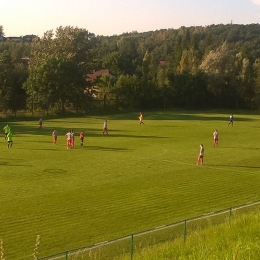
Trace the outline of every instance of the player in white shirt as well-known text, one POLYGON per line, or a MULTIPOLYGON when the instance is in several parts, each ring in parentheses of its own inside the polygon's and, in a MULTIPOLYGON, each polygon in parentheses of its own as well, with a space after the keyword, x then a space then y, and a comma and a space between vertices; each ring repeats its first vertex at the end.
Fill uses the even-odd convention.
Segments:
POLYGON ((54 130, 52 134, 53 140, 53 145, 56 145, 57 143, 57 137, 58 133, 57 135, 57 130, 54 130))
POLYGON ((107 120, 105 120, 103 124, 103 135, 104 133, 108 134, 107 120))
POLYGON ((215 130, 213 133, 213 143, 214 147, 218 146, 218 142, 219 136, 218 130, 215 130))
POLYGON ((71 135, 71 148, 75 147, 74 146, 75 135, 73 130, 70 131, 71 135))
POLYGON ((67 142, 67 149, 70 149, 71 147, 71 133, 69 130, 69 132, 65 134, 67 142))
POLYGON ((202 143, 200 146, 200 150, 197 161, 197 165, 200 165, 198 164, 203 165, 204 161, 203 162, 204 152, 204 147, 202 143))

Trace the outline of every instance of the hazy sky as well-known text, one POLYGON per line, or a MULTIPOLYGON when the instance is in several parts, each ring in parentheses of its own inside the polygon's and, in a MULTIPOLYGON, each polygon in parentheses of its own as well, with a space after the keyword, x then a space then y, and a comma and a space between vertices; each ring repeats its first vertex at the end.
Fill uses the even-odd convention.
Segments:
POLYGON ((134 31, 141 32, 152 31, 171 28, 177 29, 182 26, 202 26, 214 24, 227 24, 233 22, 233 24, 246 24, 259 23, 260 19, 260 0, 126 0, 23 0, 0 0, 0 23, 4 28, 5 36, 19 36, 29 34, 34 34, 42 37, 44 33, 49 30, 54 30, 60 26, 70 26, 83 28, 96 35, 111 35, 134 31))

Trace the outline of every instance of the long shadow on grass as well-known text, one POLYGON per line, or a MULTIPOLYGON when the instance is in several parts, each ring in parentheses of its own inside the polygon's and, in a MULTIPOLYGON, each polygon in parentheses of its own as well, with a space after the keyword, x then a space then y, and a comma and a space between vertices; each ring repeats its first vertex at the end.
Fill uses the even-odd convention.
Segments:
MULTIPOLYGON (((189 111, 185 112, 165 111, 154 111, 156 112, 150 111, 146 111, 148 112, 143 111, 143 115, 144 117, 143 119, 145 124, 146 119, 147 120, 200 120, 204 121, 202 120, 209 121, 207 120, 229 122, 229 117, 232 112, 225 114, 227 115, 219 116, 214 116, 214 114, 224 114, 222 113, 216 113, 209 111, 210 112, 204 111, 194 111, 196 112, 189 111)), ((112 120, 134 120, 138 122, 139 112, 135 113, 131 112, 131 113, 114 114, 101 117, 95 117, 96 119, 105 120, 103 119, 112 120)), ((234 122, 239 121, 255 121, 254 119, 250 118, 245 118, 241 116, 234 114, 234 122)))
MULTIPOLYGON (((193 121, 193 120, 197 121, 201 120, 202 121, 220 121, 227 122, 228 125, 229 119, 229 115, 227 116, 214 116, 210 115, 208 116, 193 114, 175 114, 169 115, 165 114, 167 115, 150 115, 146 117, 147 120, 174 120, 193 121)), ((255 121, 254 119, 241 117, 235 117, 234 120, 234 125, 236 121, 255 121)), ((144 118, 144 121, 145 123, 145 119, 144 118)))
POLYGON ((239 165, 241 166, 237 165, 225 165, 227 164, 219 165, 219 164, 217 165, 213 164, 215 165, 211 164, 207 164, 207 166, 211 166, 222 167, 237 168, 246 168, 259 169, 260 167, 260 166, 251 166, 239 165))
MULTIPOLYGON (((41 150, 44 151, 55 151, 56 152, 57 151, 62 152, 60 150, 48 148, 30 148, 30 150, 37 151, 35 150, 39 151, 41 150)), ((18 148, 20 147, 14 149, 20 150, 18 149, 23 150, 29 150, 26 148, 18 148)), ((64 146, 65 148, 65 143, 64 146)))
POLYGON ((57 174, 61 174, 68 173, 68 171, 60 168, 47 168, 42 171, 46 173, 57 174))
MULTIPOLYGON (((109 125, 109 120, 136 120, 135 126, 139 124, 138 117, 138 113, 124 113, 122 114, 117 114, 106 116, 93 117, 93 116, 88 117, 84 117, 80 120, 74 121, 68 121, 71 119, 57 120, 56 122, 53 119, 45 120, 43 126, 43 130, 38 130, 38 121, 33 125, 26 125, 26 121, 10 121, 9 124, 14 135, 20 134, 43 135, 50 135, 55 128, 58 132, 59 136, 65 135, 70 129, 74 130, 76 137, 80 131, 85 131, 86 135, 90 134, 92 136, 102 132, 102 123, 104 119, 107 119, 109 125), (100 125, 95 128, 88 128, 86 122, 87 118, 93 118, 102 120, 100 125), (59 125, 64 123, 64 127, 56 127, 56 123, 59 125), (82 127, 78 126, 74 128, 72 127, 76 124, 82 125, 82 127), (53 127, 45 126, 45 124, 51 124, 53 127)), ((144 120, 180 120, 187 121, 191 120, 202 121, 222 121, 228 124, 229 120, 229 115, 225 116, 212 116, 212 114, 207 115, 206 111, 202 116, 195 113, 197 112, 191 113, 157 112, 147 112, 147 115, 144 115, 144 120)), ((236 121, 256 121, 251 118, 246 118, 242 116, 235 116, 234 125, 236 121)), ((2 123, 2 129, 6 124, 7 123, 2 123)), ((30 119, 27 123, 31 123, 30 119)), ((108 131, 111 132, 111 130, 108 131)))
POLYGON ((260 148, 256 147, 222 147, 220 148, 231 149, 237 149, 246 150, 244 149, 253 150, 260 150, 260 148))
POLYGON ((11 162, 5 162, 7 161, 3 162, 0 162, 0 165, 7 166, 9 166, 14 167, 12 166, 17 167, 22 167, 20 166, 27 167, 34 167, 32 165, 26 164, 21 164, 23 163, 19 164, 11 162))
POLYGON ((96 150, 111 151, 127 151, 131 149, 123 148, 114 148, 110 147, 94 146, 88 146, 87 149, 90 150, 96 150))
MULTIPOLYGON (((84 125, 82 122, 82 128, 76 127, 78 128, 74 128, 71 126, 67 125, 63 127, 56 127, 54 124, 53 127, 43 127, 43 130, 39 130, 37 127, 20 124, 17 122, 15 123, 13 122, 9 124, 11 128, 12 134, 13 132, 14 137, 22 134, 26 139, 26 135, 31 135, 46 136, 50 136, 50 138, 51 138, 53 130, 56 129, 58 133, 58 136, 64 136, 65 138, 65 134, 70 130, 73 129, 75 134, 75 137, 78 137, 80 132, 83 131, 87 134, 92 132, 93 131, 97 132, 98 131, 97 127, 96 129, 91 129, 84 127, 84 125)), ((102 129, 98 132, 102 134, 102 129)))
MULTIPOLYGON (((106 138, 106 136, 109 137, 118 137, 133 138, 144 138, 142 139, 151 138, 160 139, 164 138, 163 139, 167 138, 171 138, 173 137, 159 136, 148 135, 146 136, 136 135, 132 135, 116 134, 113 134, 109 135, 105 135, 106 138)), ((90 136, 100 136, 100 134, 94 135, 96 134, 90 136)))

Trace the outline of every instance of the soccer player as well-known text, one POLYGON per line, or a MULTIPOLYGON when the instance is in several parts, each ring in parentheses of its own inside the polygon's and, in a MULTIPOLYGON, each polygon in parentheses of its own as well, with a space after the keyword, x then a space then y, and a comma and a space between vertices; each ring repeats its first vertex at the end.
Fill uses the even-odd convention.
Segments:
POLYGON ((228 126, 231 124, 233 126, 234 117, 232 113, 229 118, 229 121, 228 126))
POLYGON ((43 120, 44 119, 40 118, 39 123, 39 129, 42 130, 43 120))
POLYGON ((84 143, 84 133, 85 132, 81 131, 79 136, 80 138, 80 146, 83 147, 84 143))
POLYGON ((57 132, 55 129, 52 133, 53 141, 53 145, 56 145, 57 143, 57 132))
POLYGON ((104 133, 108 134, 107 120, 105 120, 103 124, 103 135, 104 133))
POLYGON ((203 165, 204 160, 203 162, 204 152, 204 148, 203 144, 200 144, 200 150, 197 161, 197 165, 200 165, 198 164, 203 165))
POLYGON ((67 149, 70 149, 71 147, 71 131, 69 131, 69 132, 65 134, 67 142, 67 149))
POLYGON ((12 148, 13 140, 13 136, 11 131, 9 131, 7 135, 7 141, 8 145, 7 143, 7 148, 10 148, 8 149, 12 148))
POLYGON ((213 133, 213 143, 214 147, 218 146, 218 141, 219 135, 218 130, 215 130, 213 133))
POLYGON ((7 137, 8 134, 11 130, 10 126, 7 124, 3 129, 5 135, 5 139, 6 141, 7 137))
POLYGON ((73 130, 69 131, 71 132, 71 147, 73 148, 74 147, 75 135, 73 130))
POLYGON ((143 124, 144 124, 143 121, 143 115, 141 111, 139 114, 139 118, 138 116, 139 120, 140 127, 142 123, 143 124))

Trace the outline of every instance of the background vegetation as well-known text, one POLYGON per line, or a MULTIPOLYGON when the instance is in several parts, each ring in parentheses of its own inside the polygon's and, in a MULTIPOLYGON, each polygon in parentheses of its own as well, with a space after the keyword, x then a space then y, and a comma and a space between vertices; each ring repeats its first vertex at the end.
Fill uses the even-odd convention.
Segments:
MULTIPOLYGON (((85 29, 75 28, 69 26, 57 28, 56 32, 47 31, 42 38, 29 43, 22 43, 4 42, 0 43, 0 88, 2 100, 1 104, 2 110, 33 109, 43 109, 47 111, 55 107, 64 113, 69 109, 74 109, 78 111, 86 111, 90 109, 94 100, 116 100, 115 108, 167 108, 174 107, 198 109, 207 108, 241 108, 254 109, 259 108, 260 70, 260 24, 243 25, 229 24, 225 25, 221 24, 202 27, 185 27, 141 33, 135 32, 112 36, 96 36, 85 29), (95 82, 86 81, 86 74, 101 69, 108 69, 111 74, 99 77, 95 82), (29 64, 21 58, 25 56, 29 57, 29 64)), ((3 26, 0 26, 0 36, 4 34, 3 26)))

